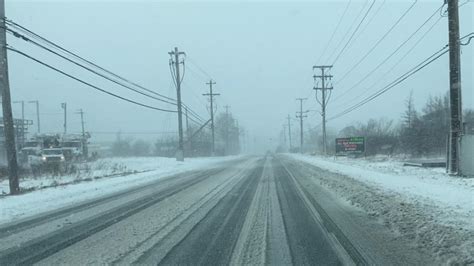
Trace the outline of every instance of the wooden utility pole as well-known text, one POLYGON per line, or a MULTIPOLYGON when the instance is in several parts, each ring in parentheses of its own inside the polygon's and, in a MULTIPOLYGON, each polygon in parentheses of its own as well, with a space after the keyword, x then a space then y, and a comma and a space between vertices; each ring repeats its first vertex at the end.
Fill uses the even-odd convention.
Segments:
POLYGON ((67 103, 65 102, 63 103, 61 103, 61 107, 64 111, 64 135, 67 134, 67 103))
POLYGON ((317 68, 321 70, 321 75, 313 75, 314 80, 321 79, 321 87, 314 87, 314 90, 316 90, 316 94, 315 94, 317 102, 321 105, 322 126, 323 148, 323 154, 327 155, 327 145, 326 122, 326 109, 330 94, 325 93, 329 90, 330 91, 334 88, 326 86, 326 81, 332 79, 332 75, 327 75, 326 69, 330 70, 333 66, 313 66, 313 70, 317 68), (321 100, 318 99, 318 90, 320 90, 322 95, 321 96, 321 100))
POLYGON ((36 104, 36 108, 37 124, 37 133, 40 133, 41 132, 40 121, 40 116, 39 105, 39 101, 37 100, 33 100, 35 101, 30 101, 27 103, 32 103, 36 104))
POLYGON ((79 109, 78 114, 80 114, 81 122, 82 131, 82 135, 83 153, 84 159, 87 159, 88 157, 87 141, 85 133, 84 118, 84 114, 83 109, 79 109))
POLYGON ((449 144, 449 153, 448 170, 450 174, 454 174, 461 175, 461 172, 459 168, 460 146, 460 140, 462 132, 462 112, 461 89, 461 75, 460 52, 459 25, 458 0, 445 0, 448 5, 448 18, 449 40, 449 58, 450 70, 449 74, 450 80, 450 108, 451 118, 449 144))
POLYGON ((291 153, 292 147, 292 143, 291 128, 291 119, 289 114, 287 117, 288 124, 288 128, 289 144, 289 150, 291 153))
POLYGON ((296 117, 300 119, 300 153, 303 153, 303 119, 307 117, 307 115, 303 115, 303 114, 309 112, 307 111, 303 112, 303 101, 308 99, 306 98, 297 98, 296 100, 300 101, 300 110, 296 116, 296 117))
POLYGON ((216 96, 221 95, 217 93, 213 93, 213 91, 212 86, 216 84, 216 82, 215 82, 211 79, 210 81, 205 84, 209 85, 209 93, 201 94, 204 96, 209 96, 210 106, 211 126, 211 131, 212 137, 211 148, 212 156, 216 155, 215 154, 215 137, 214 118, 214 109, 213 100, 214 96, 216 96))
POLYGON ((168 52, 171 57, 171 64, 174 64, 175 70, 175 74, 177 94, 178 124, 178 130, 179 138, 178 149, 176 155, 177 161, 184 161, 184 147, 183 134, 182 117, 182 113, 181 90, 181 80, 179 68, 179 65, 183 63, 179 61, 180 55, 184 55, 184 52, 179 52, 177 47, 175 47, 174 51, 168 52))
POLYGON ((3 120, 7 160, 10 194, 20 194, 18 173, 17 152, 15 142, 15 136, 11 104, 11 100, 9 82, 8 72, 7 49, 6 37, 5 8, 5 4, 4 0, 0 0, 0 18, 1 16, 0 39, 0 81, 2 102, 3 120))

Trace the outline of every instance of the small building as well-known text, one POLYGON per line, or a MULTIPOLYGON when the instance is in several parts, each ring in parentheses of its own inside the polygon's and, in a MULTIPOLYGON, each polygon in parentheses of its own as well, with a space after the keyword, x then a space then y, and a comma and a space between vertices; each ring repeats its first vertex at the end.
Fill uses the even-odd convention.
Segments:
MULTIPOLYGON (((24 143, 25 144, 29 126, 33 125, 33 121, 31 120, 14 119, 15 143, 18 151, 19 150, 23 147, 24 143)), ((3 117, 0 117, 0 165, 6 165, 7 160, 6 155, 6 151, 5 134, 4 130, 3 117)))

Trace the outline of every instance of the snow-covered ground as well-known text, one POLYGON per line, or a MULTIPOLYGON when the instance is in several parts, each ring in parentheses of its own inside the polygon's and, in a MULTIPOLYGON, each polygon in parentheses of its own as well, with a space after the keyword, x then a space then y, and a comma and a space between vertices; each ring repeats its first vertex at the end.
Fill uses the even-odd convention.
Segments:
POLYGON ((336 158, 295 154, 288 154, 290 157, 336 174, 317 179, 315 181, 332 191, 341 198, 365 211, 370 215, 379 219, 398 235, 407 239, 412 239, 417 246, 428 251, 440 261, 449 263, 474 264, 474 198, 474 178, 462 178, 447 175, 442 168, 423 168, 403 166, 403 162, 396 159, 384 158, 362 158, 358 159, 341 157, 336 158))
POLYGON ((450 176, 445 173, 445 169, 441 168, 426 168, 403 166, 403 162, 386 158, 384 161, 379 158, 356 159, 343 157, 329 157, 311 156, 296 154, 291 154, 295 158, 307 162, 324 169, 351 177, 360 181, 391 191, 403 194, 410 198, 414 198, 431 201, 431 203, 435 203, 441 208, 446 208, 462 215, 457 218, 473 218, 465 221, 469 225, 474 229, 474 195, 474 178, 461 178, 450 176))
MULTIPOLYGON (((128 188, 145 184, 170 175, 212 166, 225 161, 236 159, 236 155, 227 157, 201 158, 188 158, 183 162, 178 162, 173 158, 150 157, 136 158, 105 158, 89 164, 82 170, 73 175, 55 176, 28 177, 20 181, 20 186, 25 189, 33 191, 16 196, 6 196, 0 197, 0 224, 56 209, 75 203, 120 191, 128 188)), ((0 185, 0 192, 9 193, 8 180, 1 180, 0 185)))

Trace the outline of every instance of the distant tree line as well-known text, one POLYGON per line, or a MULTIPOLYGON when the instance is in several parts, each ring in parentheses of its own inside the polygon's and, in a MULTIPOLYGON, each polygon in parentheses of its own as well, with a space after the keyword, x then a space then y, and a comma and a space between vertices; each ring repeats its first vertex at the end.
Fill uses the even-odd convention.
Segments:
MULTIPOLYGON (((111 152, 113 156, 125 157, 134 156, 151 156, 174 157, 178 146, 178 140, 177 136, 171 136, 159 138, 153 143, 148 142, 140 139, 123 138, 119 132, 111 147, 111 152)), ((233 155, 240 153, 241 149, 240 140, 240 134, 241 130, 236 119, 229 113, 218 113, 215 118, 215 156, 233 155)), ((211 142, 212 136, 209 124, 201 130, 198 129, 203 125, 189 124, 184 133, 184 142, 185 156, 189 157, 210 156, 212 152, 211 147, 211 142)))
MULTIPOLYGON (((339 137, 362 136, 366 137, 366 149, 367 155, 384 154, 405 154, 413 156, 445 156, 450 124, 449 99, 449 95, 430 97, 421 110, 417 110, 414 105, 412 92, 405 101, 405 109, 399 121, 384 119, 370 119, 365 123, 359 123, 345 127, 337 133, 329 132, 328 137, 329 143, 327 143, 330 152, 334 152, 334 138, 339 137)), ((312 151, 321 151, 322 144, 319 129, 312 129, 306 137, 306 148, 312 151)), ((464 111, 463 118, 463 122, 467 125, 474 125, 474 111, 470 109, 464 111)))

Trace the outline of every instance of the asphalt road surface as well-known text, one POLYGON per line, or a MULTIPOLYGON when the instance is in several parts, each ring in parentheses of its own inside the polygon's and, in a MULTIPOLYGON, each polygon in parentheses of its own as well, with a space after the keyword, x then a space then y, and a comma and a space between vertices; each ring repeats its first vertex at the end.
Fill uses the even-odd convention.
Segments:
POLYGON ((383 234, 378 237, 368 236, 363 230, 370 230, 361 215, 353 216, 323 191, 306 183, 308 176, 292 161, 284 157, 267 156, 242 158, 213 167, 160 179, 145 186, 137 187, 118 193, 0 227, 0 265, 25 264, 54 265, 112 264, 193 265, 260 265, 265 264, 286 265, 290 264, 299 265, 396 264, 405 260, 413 263, 418 254, 411 255, 398 246, 395 250, 383 241, 383 234))

